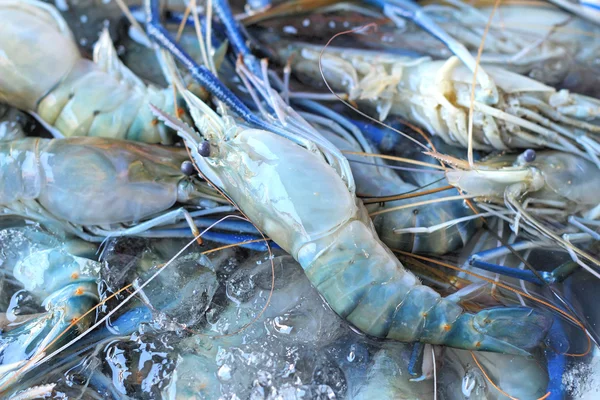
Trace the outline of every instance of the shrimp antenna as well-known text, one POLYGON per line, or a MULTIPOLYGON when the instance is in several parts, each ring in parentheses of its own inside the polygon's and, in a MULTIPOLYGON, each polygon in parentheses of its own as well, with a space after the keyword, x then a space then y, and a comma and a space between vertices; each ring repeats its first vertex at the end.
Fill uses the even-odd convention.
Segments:
POLYGON ((423 186, 419 187, 413 190, 403 193, 394 195, 384 196, 363 196, 363 204, 383 203, 400 200, 419 197, 435 193, 437 193, 449 190, 454 189, 454 187, 450 185, 445 186, 437 188, 426 190, 420 191, 425 187, 432 185, 442 180, 438 180, 423 186))
MULTIPOLYGON (((446 170, 443 166, 438 165, 429 163, 422 161, 405 158, 396 156, 386 155, 375 153, 369 153, 353 151, 342 150, 343 154, 357 155, 367 157, 372 157, 384 159, 416 165, 433 168, 439 170, 446 170)), ((433 153, 428 152, 425 152, 425 154, 429 155, 433 153)))
POLYGON ((468 151, 467 156, 470 167, 473 167, 473 122, 474 124, 473 118, 475 98, 475 89, 477 82, 477 75, 486 38, 490 28, 495 12, 499 6, 499 5, 502 0, 495 0, 494 6, 491 12, 483 34, 481 42, 479 46, 473 73, 473 76, 471 86, 470 101, 468 119, 468 151))
POLYGON ((434 400, 437 400, 437 369, 436 362, 435 351, 433 346, 431 346, 431 352, 433 367, 433 390, 434 400))
POLYGON ((371 23, 366 25, 349 30, 337 33, 331 38, 328 41, 319 54, 319 70, 323 80, 329 91, 339 99, 342 103, 362 116, 374 122, 399 134, 405 138, 413 142, 426 150, 430 150, 426 146, 409 135, 387 124, 372 117, 361 111, 356 107, 351 104, 336 93, 333 90, 329 84, 325 76, 322 65, 322 58, 326 49, 336 37, 343 35, 354 33, 363 33, 372 27, 377 28, 377 23, 371 23))
POLYGON ((396 195, 380 196, 373 196, 361 195, 364 204, 383 203, 390 201, 400 200, 404 199, 417 197, 449 190, 454 188, 453 186, 449 185, 437 188, 421 191, 422 190, 428 187, 436 184, 444 180, 446 178, 441 178, 424 185, 420 186, 412 190, 402 193, 396 195))

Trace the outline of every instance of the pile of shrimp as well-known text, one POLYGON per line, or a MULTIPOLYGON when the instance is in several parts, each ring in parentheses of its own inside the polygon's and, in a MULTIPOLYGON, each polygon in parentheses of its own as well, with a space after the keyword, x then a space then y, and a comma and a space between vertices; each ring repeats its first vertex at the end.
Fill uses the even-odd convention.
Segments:
POLYGON ((600 93, 597 89, 600 12, 586 3, 551 1, 375 0, 363 3, 332 0, 253 1, 193 0, 162 2, 155 0, 74 1, 0 0, 0 305, 0 397, 10 399, 56 398, 331 399, 546 399, 585 398, 598 390, 600 316, 591 297, 600 281, 600 93))

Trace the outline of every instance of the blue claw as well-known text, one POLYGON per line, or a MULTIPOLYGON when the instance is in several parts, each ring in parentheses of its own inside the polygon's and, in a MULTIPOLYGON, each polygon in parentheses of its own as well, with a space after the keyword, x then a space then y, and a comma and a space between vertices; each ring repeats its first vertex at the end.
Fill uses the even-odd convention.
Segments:
MULTIPOLYGON (((212 231, 208 231, 203 234, 202 238, 206 240, 226 245, 230 245, 239 244, 240 247, 255 251, 267 251, 268 249, 262 237, 257 234, 256 235, 240 233, 227 233, 212 231), (261 240, 257 242, 243 243, 253 240, 261 240)), ((150 238, 154 237, 158 238, 171 237, 192 237, 189 228, 176 228, 172 229, 159 229, 148 231, 142 237, 150 238)), ((270 241, 269 245, 271 249, 281 249, 275 242, 270 241)))
POLYGON ((243 61, 254 74, 260 76, 260 66, 256 58, 252 53, 246 43, 245 36, 241 33, 239 25, 233 16, 233 14, 227 0, 214 0, 213 5, 216 12, 225 28, 229 40, 233 48, 235 54, 243 56, 243 61))
POLYGON ((420 366, 423 360, 424 344, 420 342, 414 342, 412 351, 408 366, 408 370, 410 375, 415 377, 421 375, 421 371, 417 371, 417 366, 420 366))
POLYGON ((246 43, 245 39, 238 28, 238 24, 233 15, 227 0, 213 0, 213 6, 216 12, 224 26, 227 32, 229 40, 236 54, 246 57, 251 56, 251 52, 246 43))
MULTIPOLYGON (((487 271, 500 274, 532 283, 541 286, 558 282, 561 282, 580 268, 575 262, 570 261, 563 264, 551 271, 542 271, 536 272, 529 270, 523 270, 499 265, 487 262, 482 260, 501 256, 510 250, 506 245, 500 247, 483 251, 471 255, 467 261, 467 264, 487 271)), ((519 242, 511 245, 513 250, 517 251, 530 245, 530 242, 519 242)))
MULTIPOLYGON (((207 240, 214 241, 218 243, 227 244, 235 244, 251 240, 262 239, 262 237, 255 235, 212 232, 208 231, 203 237, 207 240)), ((242 247, 257 251, 267 251, 268 249, 266 244, 263 240, 259 242, 247 243, 240 246, 242 247)), ((280 249, 280 247, 275 243, 271 241, 269 245, 271 249, 280 249)))
POLYGON ((159 0, 145 0, 145 8, 147 17, 146 28, 148 36, 158 44, 173 55, 177 60, 183 64, 193 78, 210 93, 222 102, 245 121, 250 124, 259 127, 268 127, 265 123, 251 112, 249 108, 245 105, 224 85, 220 81, 211 71, 204 66, 199 65, 171 38, 169 33, 161 24, 159 18, 159 0))
MULTIPOLYGON (((248 221, 236 219, 230 219, 220 220, 220 218, 212 217, 193 218, 195 226, 199 228, 207 228, 213 226, 219 230, 236 233, 242 233, 258 235, 258 229, 248 221)), ((172 225, 165 226, 164 229, 183 228, 187 228, 190 226, 185 222, 180 222, 172 225)))
POLYGON ((533 271, 527 270, 522 270, 490 263, 475 259, 471 259, 470 264, 475 267, 491 272, 526 281, 537 285, 542 286, 546 283, 551 283, 553 280, 551 274, 543 271, 538 273, 542 278, 541 280, 533 271))
POLYGON ((546 349, 546 356, 548 365, 549 381, 547 390, 551 393, 547 400, 562 400, 565 396, 562 380, 563 376, 566 371, 567 363, 567 359, 564 353, 568 352, 568 338, 564 330, 563 322, 556 316, 553 324, 548 335, 550 339, 552 348, 546 349))

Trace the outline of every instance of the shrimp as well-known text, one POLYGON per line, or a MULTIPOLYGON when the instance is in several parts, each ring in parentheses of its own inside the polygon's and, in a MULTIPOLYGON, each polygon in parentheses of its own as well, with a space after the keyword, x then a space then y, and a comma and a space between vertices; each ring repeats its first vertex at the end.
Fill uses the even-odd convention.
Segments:
POLYGON ((66 22, 52 5, 35 0, 0 0, 0 18, 4 22, 0 28, 0 100, 10 105, 35 113, 40 120, 66 137, 75 136, 97 136, 136 140, 148 143, 171 143, 172 139, 163 125, 156 123, 147 106, 151 102, 173 112, 176 107, 172 89, 159 89, 151 85, 146 85, 119 61, 107 29, 103 31, 94 49, 94 62, 82 58, 66 22))
POLYGON ((65 139, 28 138, 10 141, 0 141, 0 164, 4 165, 0 173, 0 210, 3 215, 16 215, 41 222, 47 225, 58 225, 65 231, 90 241, 100 241, 109 236, 138 235, 155 226, 173 224, 184 217, 195 232, 192 216, 184 208, 171 209, 177 203, 207 207, 194 214, 210 214, 216 212, 228 212, 232 210, 231 206, 217 207, 226 201, 204 183, 183 173, 187 156, 185 150, 113 139, 92 137, 74 137, 65 139))
MULTIPOLYGON (((101 264, 92 260, 71 254, 69 251, 81 246, 75 242, 62 243, 52 236, 38 230, 26 228, 21 230, 13 229, 2 231, 3 252, 9 251, 12 255, 4 260, 3 269, 14 263, 14 271, 5 271, 14 277, 26 290, 42 300, 42 305, 47 311, 41 315, 35 316, 14 328, 9 325, 7 330, 0 334, 2 369, 0 375, 0 387, 4 390, 15 382, 27 371, 31 369, 34 361, 40 359, 47 350, 53 350, 91 326, 95 320, 95 313, 86 313, 99 302, 98 281, 101 264)), ((84 243, 83 249, 87 248, 84 243)))
MULTIPOLYGON (((177 259, 168 273, 164 273, 150 286, 140 293, 141 303, 135 303, 115 319, 93 331, 84 339, 71 344, 96 321, 96 315, 104 312, 97 305, 110 306, 110 298, 118 294, 112 285, 115 276, 121 277, 131 264, 137 264, 134 279, 147 274, 147 261, 142 259, 150 255, 155 261, 163 260, 162 247, 181 249, 176 240, 160 240, 151 255, 136 253, 140 263, 117 257, 105 257, 105 253, 116 249, 104 249, 100 262, 96 260, 98 246, 67 236, 61 232, 50 234, 34 226, 0 230, 0 249, 3 273, 23 289, 16 292, 6 314, 11 321, 0 335, 0 364, 0 391, 5 399, 9 390, 15 392, 15 386, 26 387, 46 385, 67 378, 77 369, 86 383, 71 382, 69 391, 86 390, 89 385, 104 394, 121 392, 116 398, 130 392, 108 378, 102 386, 103 375, 88 363, 94 363, 97 352, 104 351, 106 362, 115 362, 113 347, 121 341, 131 341, 129 335, 137 331, 141 323, 155 324, 164 329, 165 320, 190 326, 198 323, 215 292, 217 280, 211 261, 197 252, 177 259), (23 290, 39 299, 47 309, 46 313, 34 315, 24 312, 20 299, 23 290), (61 356, 53 363, 38 362, 40 358, 55 351, 59 347, 61 356), (15 308, 19 311, 17 318, 28 318, 27 322, 15 328, 15 308), (107 292, 116 293, 107 297, 107 292)), ((133 376, 128 385, 138 385, 140 377, 148 374, 145 363, 135 364, 130 369, 133 376)), ((220 257, 225 263, 228 258, 220 257)))
MULTIPOLYGON (((434 399, 435 387, 430 379, 413 379, 410 373, 411 345, 394 341, 374 342, 364 338, 340 324, 339 319, 317 294, 298 263, 288 255, 272 258, 275 273, 273 294, 266 309, 261 313, 265 298, 265 291, 271 284, 271 266, 266 257, 252 257, 244 261, 226 281, 229 302, 225 304, 214 304, 207 314, 209 322, 199 334, 185 339, 177 346, 180 356, 168 390, 180 397, 202 395, 207 398, 235 395, 243 399, 256 387, 245 382, 253 382, 267 371, 273 375, 265 389, 290 385, 290 379, 304 376, 323 361, 321 357, 327 356, 331 370, 336 372, 334 393, 338 398, 353 399, 434 399), (281 359, 289 360, 291 353, 296 367, 294 376, 278 366, 281 359), (232 334, 232 327, 243 326, 255 318, 259 320, 244 331, 232 334), (317 360, 307 365, 303 362, 307 346, 312 360, 316 357, 310 350, 317 350, 317 360), (225 375, 222 371, 231 371, 231 376, 225 375)), ((530 357, 474 352, 481 365, 501 389, 519 398, 540 398, 546 391, 548 376, 543 358, 539 351, 530 357), (523 373, 517 377, 506 372, 510 364, 523 373), (528 382, 522 382, 521 377, 526 377, 528 382), (494 368, 495 362, 502 368, 494 368)), ((445 399, 463 399, 462 387, 474 394, 485 394, 491 398, 501 398, 472 360, 470 351, 436 348, 437 359, 443 361, 434 367, 442 383, 437 386, 438 396, 445 399)), ((302 378, 302 389, 309 393, 315 389, 302 378)), ((426 351, 423 357, 431 357, 426 351)))
POLYGON ((541 233, 542 237, 557 243, 570 254, 574 261, 596 276, 600 278, 597 268, 600 264, 593 256, 571 244, 572 241, 582 241, 599 240, 600 236, 595 230, 598 225, 600 207, 598 203, 600 176, 594 163, 572 154, 553 151, 539 151, 528 150, 519 156, 505 155, 477 163, 471 168, 466 161, 433 152, 431 155, 453 166, 446 174, 449 183, 479 200, 504 205, 515 215, 511 228, 518 234, 520 227, 535 237, 541 233))
MULTIPOLYGON (((470 70, 453 57, 445 61, 433 61, 427 57, 413 58, 368 51, 326 47, 321 55, 321 48, 307 44, 278 44, 278 54, 284 60, 290 59, 296 73, 321 80, 320 67, 331 89, 345 91, 351 99, 358 100, 373 109, 379 120, 385 120, 388 115, 397 115, 425 128, 434 135, 438 135, 448 144, 470 147, 467 122, 472 82, 470 70)), ((546 147, 575 154, 593 161, 600 167, 600 145, 595 136, 600 130, 596 121, 600 115, 600 100, 562 90, 558 91, 539 82, 497 67, 484 67, 489 75, 498 85, 499 97, 497 104, 489 105, 477 99, 487 94, 479 92, 480 86, 475 87, 472 148, 486 151, 546 147)))
MULTIPOLYGON (((542 340, 549 327, 549 321, 545 315, 529 308, 506 308, 488 309, 476 314, 467 313, 460 306, 420 283, 379 239, 363 205, 355 196, 352 175, 342 179, 341 170, 332 167, 323 147, 313 152, 290 138, 296 136, 288 129, 303 132, 304 137, 321 138, 320 143, 327 144, 316 131, 280 98, 267 81, 256 76, 240 60, 238 72, 252 94, 263 98, 285 124, 264 122, 263 126, 273 126, 273 131, 250 127, 232 117, 223 109, 223 118, 178 83, 195 123, 201 134, 152 106, 157 116, 178 132, 190 150, 193 159, 202 174, 236 203, 242 212, 283 249, 299 262, 311 282, 335 312, 363 332, 377 337, 409 342, 418 341, 462 348, 521 354, 525 354, 542 340), (199 145, 210 150, 201 154, 199 145), (288 135, 277 134, 283 130, 288 135)), ((171 72, 176 68, 170 53, 164 52, 171 72)))

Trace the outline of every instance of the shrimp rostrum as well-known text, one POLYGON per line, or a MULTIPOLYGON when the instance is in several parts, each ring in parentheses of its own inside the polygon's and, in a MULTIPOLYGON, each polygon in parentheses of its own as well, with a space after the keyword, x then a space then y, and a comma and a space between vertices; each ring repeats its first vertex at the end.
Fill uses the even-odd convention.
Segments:
POLYGON ((157 123, 146 105, 151 102, 172 112, 175 108, 173 91, 146 85, 119 60, 107 30, 103 31, 94 49, 94 61, 82 58, 69 28, 59 12, 51 5, 34 0, 0 0, 0 18, 3 22, 0 27, 0 100, 16 107, 36 113, 39 118, 65 136, 99 136, 142 141, 148 143, 169 143, 172 139, 163 125, 157 123))
MULTIPOLYGON (((363 332, 377 337, 409 342, 418 341, 464 348, 519 354, 526 354, 542 340, 551 323, 545 314, 526 307, 486 309, 476 314, 465 312, 461 306, 420 283, 379 239, 364 207, 355 195, 352 174, 343 179, 340 172, 330 164, 324 147, 304 146, 307 137, 323 138, 278 96, 265 79, 260 79, 240 62, 237 69, 251 92, 262 95, 266 104, 280 113, 286 123, 272 122, 273 130, 250 127, 225 113, 223 118, 187 90, 183 94, 200 134, 191 128, 154 108, 154 112, 184 139, 199 170, 237 204, 243 213, 280 246, 298 261, 314 286, 327 301, 333 310, 363 332), (287 130, 287 138, 278 133, 287 127, 296 131, 287 130), (208 146, 210 151, 198 151, 208 146)), ((342 157, 339 165, 343 166, 348 162, 342 157)))

